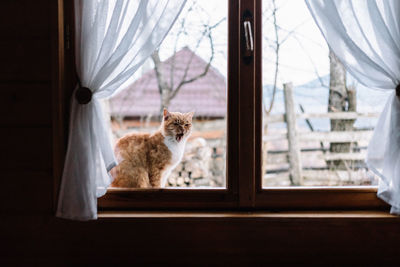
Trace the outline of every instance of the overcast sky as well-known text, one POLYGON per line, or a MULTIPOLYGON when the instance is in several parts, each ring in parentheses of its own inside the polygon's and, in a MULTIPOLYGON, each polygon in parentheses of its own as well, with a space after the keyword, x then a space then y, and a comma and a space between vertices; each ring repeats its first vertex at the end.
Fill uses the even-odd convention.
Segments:
MULTIPOLYGON (((293 82, 294 86, 301 85, 318 78, 317 74, 323 76, 329 74, 329 68, 328 47, 319 30, 312 18, 303 0, 276 0, 277 12, 277 23, 279 27, 279 40, 285 40, 280 49, 279 72, 277 86, 281 87, 284 82, 293 82)), ((177 46, 177 50, 187 45, 206 61, 210 58, 210 46, 207 38, 202 38, 197 50, 197 43, 204 29, 204 24, 213 25, 227 16, 228 6, 228 1, 224 0, 207 1, 203 0, 197 0, 197 4, 193 6, 193 0, 189 0, 177 21, 160 47, 160 54, 162 61, 173 55, 176 37, 181 30, 182 19, 186 18, 185 30, 180 36, 177 46)), ((275 56, 270 40, 274 40, 275 36, 271 14, 272 0, 263 0, 263 84, 267 85, 273 83, 275 63, 275 56)), ((223 20, 212 32, 215 53, 215 57, 212 64, 222 75, 227 76, 227 21, 223 20)), ((374 107, 379 111, 384 103, 388 91, 377 92, 363 87, 363 90, 370 90, 376 97, 365 99, 359 99, 359 109, 363 106, 374 107), (379 93, 383 97, 378 97, 379 93)), ((145 71, 152 68, 151 59, 144 64, 143 70, 136 73, 136 78, 140 77, 145 71)), ((320 99, 321 103, 325 103, 327 99, 320 99)))
MULTIPOLYGON (((276 0, 278 9, 277 14, 277 23, 280 27, 279 34, 279 39, 284 40, 288 34, 290 34, 286 41, 282 44, 280 51, 280 58, 279 62, 281 67, 278 78, 278 84, 280 85, 285 82, 293 82, 296 86, 316 78, 316 71, 322 76, 329 73, 329 67, 328 48, 325 41, 318 28, 314 22, 303 0, 276 0)), ((264 83, 272 83, 272 78, 271 71, 273 71, 275 62, 274 55, 265 42, 264 49, 263 66, 264 70, 263 73, 264 83)), ((272 25, 272 17, 266 15, 270 13, 267 7, 272 5, 270 0, 264 0, 263 3, 264 16, 263 21, 263 38, 275 39, 272 25)))
MULTIPOLYGON (((280 52, 280 70, 278 78, 278 84, 291 81, 296 85, 299 85, 316 78, 316 71, 322 76, 328 74, 329 70, 328 49, 324 40, 313 20, 303 0, 277 0, 276 3, 278 8, 277 15, 277 22, 280 27, 279 36, 281 40, 285 39, 288 33, 292 32, 285 42, 281 45, 280 52)), ((184 10, 171 31, 168 37, 164 41, 160 50, 162 58, 164 59, 172 55, 173 48, 175 44, 175 36, 180 31, 182 18, 186 17, 187 32, 180 37, 178 47, 188 46, 194 50, 202 30, 202 25, 207 23, 212 25, 227 16, 227 1, 223 0, 208 1, 198 0, 192 11, 188 12, 192 5, 192 1, 188 1, 184 10)), ((271 0, 263 0, 263 78, 264 84, 271 84, 274 76, 275 55, 267 40, 274 40, 274 34, 271 13, 271 0)), ((213 37, 216 53, 213 65, 226 77, 227 59, 227 24, 224 20, 213 32, 213 37)), ((210 55, 210 46, 207 38, 203 38, 202 42, 195 52, 207 61, 210 55)))

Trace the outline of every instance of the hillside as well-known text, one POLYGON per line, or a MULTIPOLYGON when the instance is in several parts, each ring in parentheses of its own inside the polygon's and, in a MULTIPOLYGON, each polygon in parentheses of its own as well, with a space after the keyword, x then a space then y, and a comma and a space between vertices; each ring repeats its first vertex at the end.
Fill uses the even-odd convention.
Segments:
MULTIPOLYGON (((327 110, 329 88, 322 86, 319 79, 315 79, 305 84, 294 86, 294 96, 297 109, 297 112, 300 113, 299 104, 303 105, 305 112, 320 113, 325 113, 327 110)), ((348 79, 347 84, 356 86, 357 90, 357 112, 380 112, 386 103, 388 97, 392 91, 390 90, 380 90, 367 88, 348 75, 347 78, 348 79)), ((275 102, 272 112, 273 114, 284 113, 284 103, 282 87, 278 87, 277 90, 275 102)), ((329 119, 312 119, 311 122, 316 130, 327 131, 329 130, 329 119)), ((357 120, 355 126, 358 128, 367 128, 374 127, 377 119, 369 119, 363 118, 357 120)), ((272 89, 272 85, 265 85, 263 89, 264 91, 264 99, 268 104, 272 89)), ((329 74, 321 78, 324 85, 329 85, 329 74)), ((284 127, 284 125, 279 125, 279 124, 274 127, 284 127)), ((305 123, 300 123, 300 126, 305 126, 305 123)))

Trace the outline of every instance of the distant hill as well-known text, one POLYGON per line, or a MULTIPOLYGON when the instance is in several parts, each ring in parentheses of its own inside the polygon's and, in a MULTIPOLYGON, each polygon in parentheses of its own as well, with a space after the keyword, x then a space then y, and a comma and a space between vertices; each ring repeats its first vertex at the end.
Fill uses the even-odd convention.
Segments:
MULTIPOLYGON (((298 86, 294 86, 294 98, 298 113, 300 113, 299 104, 303 106, 306 112, 319 113, 323 113, 327 112, 328 96, 329 88, 322 86, 319 78, 298 86)), ((347 79, 347 84, 356 86, 357 90, 357 112, 380 112, 386 103, 387 99, 391 92, 391 90, 382 90, 370 89, 357 82, 355 79, 348 74, 347 79)), ((284 113, 284 100, 282 87, 278 87, 277 90, 275 102, 272 112, 273 114, 284 113)), ((316 130, 321 130, 325 131, 329 130, 329 119, 312 119, 311 121, 316 130)), ((363 128, 368 127, 372 127, 376 124, 376 119, 368 119, 365 118, 356 120, 356 127, 363 128)), ((272 85, 266 85, 263 87, 264 95, 264 99, 268 104, 272 91, 272 85)), ((323 84, 329 87, 329 74, 321 78, 323 84)), ((303 123, 300 123, 300 126, 307 126, 303 123)))

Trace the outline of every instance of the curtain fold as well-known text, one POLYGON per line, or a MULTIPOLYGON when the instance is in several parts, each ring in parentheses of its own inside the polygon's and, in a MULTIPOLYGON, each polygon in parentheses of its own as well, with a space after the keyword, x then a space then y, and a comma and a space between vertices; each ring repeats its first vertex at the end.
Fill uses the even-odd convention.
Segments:
POLYGON ((92 93, 92 100, 87 104, 79 104, 75 96, 79 86, 75 89, 72 99, 69 127, 69 139, 60 190, 56 217, 79 220, 97 219, 97 198, 104 195, 111 181, 111 177, 108 172, 117 164, 110 141, 109 126, 104 117, 100 99, 109 98, 130 83, 134 73, 160 44, 174 23, 187 0, 144 0, 138 1, 116 0, 75 0, 75 54, 77 72, 82 87, 89 88, 92 93))
MULTIPOLYGON (((400 83, 400 30, 399 26, 400 8, 400 0, 305 0, 310 12, 325 38, 330 48, 342 62, 349 73, 365 86, 372 88, 394 90, 400 83)), ((369 168, 381 178, 379 183, 378 196, 392 206, 391 213, 400 215, 400 103, 394 91, 389 98, 380 116, 369 145, 366 162, 369 168)))

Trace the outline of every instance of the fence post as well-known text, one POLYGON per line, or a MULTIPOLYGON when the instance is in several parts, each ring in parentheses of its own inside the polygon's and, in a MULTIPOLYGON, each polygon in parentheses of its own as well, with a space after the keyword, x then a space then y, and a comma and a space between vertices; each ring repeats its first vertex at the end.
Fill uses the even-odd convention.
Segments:
POLYGON ((293 83, 286 83, 283 85, 284 91, 285 113, 285 117, 287 128, 287 134, 289 149, 289 165, 290 163, 289 173, 292 186, 293 185, 303 185, 302 176, 302 166, 301 161, 300 148, 298 143, 298 139, 296 117, 295 108, 293 96, 293 83))

